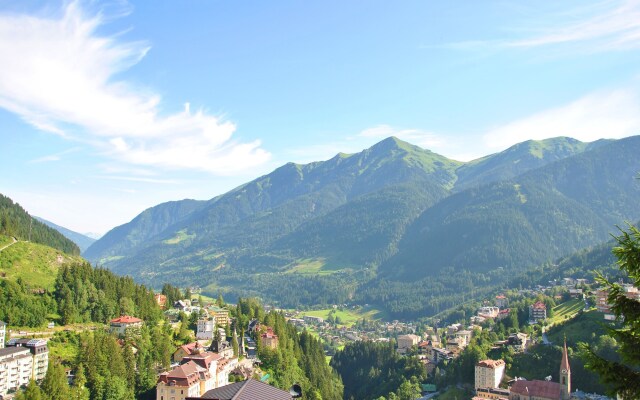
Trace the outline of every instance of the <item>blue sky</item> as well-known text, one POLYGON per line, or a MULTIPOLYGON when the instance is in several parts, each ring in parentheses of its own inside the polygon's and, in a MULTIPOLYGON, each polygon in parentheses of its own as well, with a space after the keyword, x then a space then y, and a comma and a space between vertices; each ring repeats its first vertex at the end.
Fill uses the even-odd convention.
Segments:
POLYGON ((103 232, 128 221, 147 208, 165 201, 187 198, 208 199, 286 163, 325 160, 340 152, 358 152, 391 134, 454 159, 465 161, 502 150, 527 139, 569 136, 586 141, 640 134, 640 1, 511 1, 476 2, 300 1, 54 2, 0 0, 0 169, 0 192, 19 202, 27 211, 79 232, 103 232))

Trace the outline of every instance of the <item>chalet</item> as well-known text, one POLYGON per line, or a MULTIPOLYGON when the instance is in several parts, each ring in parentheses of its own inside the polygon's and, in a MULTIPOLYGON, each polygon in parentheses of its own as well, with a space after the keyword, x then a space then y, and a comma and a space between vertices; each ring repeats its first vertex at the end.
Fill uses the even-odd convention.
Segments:
POLYGON ((109 329, 110 333, 115 334, 119 336, 125 336, 128 330, 139 330, 143 324, 143 320, 130 316, 124 315, 122 316, 111 320, 109 329))

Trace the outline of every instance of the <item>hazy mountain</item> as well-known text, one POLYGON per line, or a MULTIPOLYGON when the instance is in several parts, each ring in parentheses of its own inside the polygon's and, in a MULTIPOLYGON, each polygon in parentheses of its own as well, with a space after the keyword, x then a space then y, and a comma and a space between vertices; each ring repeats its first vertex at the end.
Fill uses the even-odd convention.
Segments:
POLYGON ((80 253, 78 246, 55 229, 53 229, 29 215, 18 203, 15 203, 9 198, 0 194, 0 235, 10 236, 22 241, 30 240, 32 242, 42 244, 57 249, 66 253, 76 255, 80 253))
POLYGON ((90 245, 97 240, 80 233, 79 233, 63 227, 39 217, 35 216, 33 217, 48 226, 56 230, 62 234, 67 238, 77 244, 81 252, 85 251, 90 245))
POLYGON ((533 266, 606 240, 617 224, 640 218, 640 182, 636 179, 640 170, 640 137, 633 137, 601 145, 590 151, 583 152, 513 178, 465 190, 451 196, 427 210, 408 228, 397 255, 386 262, 382 269, 389 276, 411 279, 427 276, 443 267, 450 266, 460 269, 486 270, 501 267, 533 266))
POLYGON ((291 302, 335 302, 356 296, 362 283, 367 281, 367 301, 376 302, 376 294, 404 290, 401 282, 429 280, 431 293, 464 287, 455 282, 444 284, 444 280, 463 279, 454 271, 468 271, 468 282, 499 276, 510 269, 531 266, 605 240, 615 224, 640 218, 639 184, 634 178, 640 168, 640 137, 584 143, 566 137, 521 143, 502 152, 464 164, 391 137, 357 154, 339 154, 330 160, 302 165, 290 163, 212 200, 165 203, 147 210, 129 223, 112 230, 85 252, 85 257, 154 285, 167 281, 182 284, 210 285, 209 290, 274 297, 289 296, 291 302))

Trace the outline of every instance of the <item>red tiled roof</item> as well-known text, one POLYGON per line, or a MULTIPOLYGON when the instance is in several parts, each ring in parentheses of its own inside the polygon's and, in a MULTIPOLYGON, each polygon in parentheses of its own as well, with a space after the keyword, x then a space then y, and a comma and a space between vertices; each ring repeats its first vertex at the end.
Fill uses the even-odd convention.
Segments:
POLYGON ((543 302, 539 301, 532 305, 532 307, 535 309, 546 309, 546 305, 543 302))
POLYGON ((124 315, 118 318, 114 319, 113 319, 109 322, 114 323, 136 323, 143 322, 143 320, 130 316, 124 315))
POLYGON ((525 396, 535 397, 547 399, 560 400, 562 395, 561 386, 559 383, 547 381, 541 381, 537 380, 529 381, 520 380, 515 382, 510 388, 510 392, 525 396))

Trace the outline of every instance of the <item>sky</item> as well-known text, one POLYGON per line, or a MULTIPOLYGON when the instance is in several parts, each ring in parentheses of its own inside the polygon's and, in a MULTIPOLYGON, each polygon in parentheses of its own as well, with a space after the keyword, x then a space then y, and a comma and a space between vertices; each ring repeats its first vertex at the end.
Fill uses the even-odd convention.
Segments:
POLYGON ((640 1, 399 1, 171 1, 0 1, 0 193, 16 201, 30 213, 82 233, 103 233, 129 221, 145 209, 163 202, 187 198, 208 199, 267 173, 287 162, 304 163, 329 159, 338 152, 355 153, 391 135, 453 159, 466 161, 500 151, 524 140, 568 136, 584 141, 640 134, 640 1))

